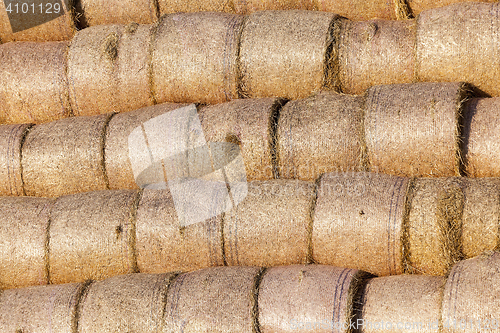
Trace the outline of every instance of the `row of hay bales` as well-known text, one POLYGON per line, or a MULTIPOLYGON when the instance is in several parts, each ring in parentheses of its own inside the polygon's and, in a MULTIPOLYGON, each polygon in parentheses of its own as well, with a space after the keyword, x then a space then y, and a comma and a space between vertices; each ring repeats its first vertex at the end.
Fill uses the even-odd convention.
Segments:
MULTIPOLYGON (((328 92, 324 92, 305 99, 287 102, 277 98, 243 99, 210 106, 197 106, 204 139, 208 142, 230 142, 239 144, 248 180, 293 179, 312 181, 327 172, 350 171, 372 171, 408 177, 445 177, 465 175, 472 177, 500 177, 500 141, 497 135, 500 125, 499 109, 500 98, 472 98, 464 83, 418 83, 370 87, 366 96, 354 96, 328 92)), ((88 191, 111 189, 137 189, 130 157, 129 136, 136 127, 187 105, 166 103, 123 113, 91 116, 73 117, 37 125, 0 125, 0 195, 51 197, 88 191)))
MULTIPOLYGON (((169 271, 188 271, 215 266, 274 266, 309 263, 316 263, 364 270, 379 276, 409 273, 439 276, 445 275, 455 262, 499 247, 500 180, 496 178, 480 179, 450 178, 423 178, 411 179, 372 173, 335 173, 324 175, 318 183, 290 180, 256 181, 248 183, 248 194, 236 207, 203 222, 181 226, 178 208, 168 190, 131 190, 99 191, 54 198, 1 198, 0 236, 3 240, 0 246, 0 288, 11 288, 51 283, 56 284, 105 278, 126 273, 163 273, 169 271)), ((193 195, 187 190, 185 196, 193 195)))
POLYGON ((115 332, 217 332, 222 333, 281 332, 392 332, 499 332, 499 273, 500 255, 495 252, 455 264, 448 277, 400 276, 372 278, 361 271, 320 265, 297 265, 264 269, 257 267, 230 267, 212 268, 184 274, 134 274, 115 277, 101 281, 7 290, 0 294, 0 329, 4 332, 35 332, 39 333, 80 332, 98 333, 115 332))
POLYGON ((323 89, 358 95, 373 85, 428 81, 469 82, 491 96, 500 96, 498 45, 496 33, 500 25, 498 3, 462 3, 423 12, 417 19, 401 21, 350 21, 332 13, 313 11, 262 11, 245 16, 233 14, 205 12, 166 15, 155 25, 107 25, 91 27, 78 32, 71 42, 23 43, 8 43, 0 46, 0 123, 39 123, 75 115, 89 115, 127 111, 163 102, 216 104, 238 98, 281 97, 291 99, 304 98, 323 89))

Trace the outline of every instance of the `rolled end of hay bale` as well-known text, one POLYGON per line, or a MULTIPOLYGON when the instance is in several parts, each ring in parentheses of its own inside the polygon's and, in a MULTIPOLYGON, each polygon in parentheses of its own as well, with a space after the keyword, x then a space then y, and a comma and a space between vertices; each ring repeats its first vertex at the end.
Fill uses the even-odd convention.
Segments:
POLYGON ((258 329, 254 320, 254 315, 257 310, 256 298, 257 286, 261 276, 259 268, 249 267, 218 267, 180 275, 170 286, 168 294, 164 319, 165 330, 174 332, 181 331, 187 333, 207 332, 211 331, 222 332, 253 332, 258 329))
POLYGON ((6 290, 0 296, 0 330, 3 332, 35 332, 40 333, 63 332, 71 332, 76 331, 76 317, 78 301, 85 288, 85 284, 66 284, 64 285, 43 286, 6 290))
POLYGON ((361 173, 340 173, 338 174, 326 174, 321 179, 314 216, 312 237, 313 251, 313 258, 316 263, 351 268, 361 269, 379 276, 403 274, 402 245, 401 239, 403 228, 403 222, 409 179, 379 174, 361 173))
POLYGON ((65 1, 45 2, 36 2, 33 8, 33 3, 25 2, 26 4, 20 2, 10 1, 2 1, 0 4, 0 42, 4 43, 16 41, 31 41, 36 42, 57 41, 70 40, 75 33, 76 29, 74 21, 73 5, 71 0, 63 0, 65 1))
POLYGON ((397 9, 396 4, 400 1, 362 1, 364 0, 346 1, 348 2, 333 0, 314 0, 316 4, 317 9, 321 11, 333 12, 353 20, 364 21, 375 18, 381 19, 392 20, 399 19, 401 15, 397 15, 397 9))
POLYGON ((51 212, 49 265, 50 273, 50 283, 55 284, 74 282, 80 282, 90 279, 100 280, 120 274, 132 273, 137 271, 135 256, 135 226, 133 221, 138 197, 138 192, 130 190, 122 191, 99 191, 61 197, 57 199, 51 212))
POLYGON ((420 177, 424 176, 439 177, 459 176, 461 160, 460 137, 460 119, 462 115, 462 104, 467 95, 467 85, 460 83, 420 83, 416 84, 386 85, 371 88, 368 93, 364 122, 369 163, 373 171, 411 177, 420 177))
POLYGON ((361 320, 357 320, 357 327, 362 333, 380 332, 380 331, 421 333, 439 330, 442 295, 445 279, 441 277, 431 277, 412 275, 395 276, 371 279, 366 285, 356 311, 361 320))
POLYGON ((234 0, 208 0, 204 1, 194 0, 158 0, 158 3, 161 15, 185 12, 218 12, 235 13, 235 9, 234 0))
POLYGON ((226 262, 231 265, 263 266, 267 267, 280 265, 299 264, 306 263, 308 259, 308 254, 311 214, 315 197, 315 188, 311 182, 275 180, 263 182, 257 181, 248 184, 248 193, 245 199, 234 208, 224 214, 224 241, 226 262))
POLYGON ((463 252, 466 258, 472 258, 486 251, 490 251, 496 249, 499 244, 499 237, 500 193, 500 179, 468 179, 464 191, 465 200, 464 205, 462 232, 462 242, 463 252))
POLYGON ((475 258, 463 261, 455 265, 450 273, 445 286, 442 308, 442 318, 443 332, 449 333, 454 332, 468 332, 498 331, 500 325, 498 315, 500 312, 500 304, 499 300, 500 290, 499 280, 500 276, 498 268, 500 264, 500 253, 496 252, 490 252, 475 258))
POLYGON ((211 106, 201 108, 199 113, 203 130, 205 137, 208 142, 232 142, 240 145, 242 156, 246 167, 247 181, 273 179, 275 170, 273 164, 274 152, 272 151, 273 147, 275 118, 284 101, 280 99, 270 98, 263 98, 261 99, 247 99, 237 100, 222 104, 211 106))
POLYGON ((462 234, 462 220, 464 209, 464 186, 461 178, 425 179, 415 179, 410 186, 410 209, 405 226, 404 234, 405 264, 405 270, 410 273, 440 276, 446 275, 453 264, 462 259, 462 248, 461 244, 462 234))
POLYGON ((499 47, 496 36, 496 32, 500 27, 500 20, 498 19, 499 3, 461 3, 425 11, 420 14, 417 20, 417 77, 421 81, 447 82, 462 81, 469 82, 491 96, 500 96, 500 59, 497 55, 499 47))
POLYGON ((500 177, 500 166, 498 162, 500 155, 500 142, 498 139, 498 134, 500 130, 500 124, 498 111, 500 107, 500 98, 473 98, 466 102, 464 106, 464 137, 465 171, 467 176, 476 178, 485 177, 500 177))
POLYGON ((268 10, 315 10, 316 8, 315 0, 278 0, 280 1, 272 0, 233 0, 234 8, 237 14, 247 14, 259 11, 268 10))
POLYGON ((66 56, 68 46, 67 42, 57 42, 37 43, 26 42, 22 43, 8 43, 0 46, 0 61, 3 65, 0 71, 0 123, 41 123, 71 116, 71 109, 69 100, 68 83, 66 74, 67 64, 66 56))
POLYGON ((0 244, 0 261, 2 264, 2 270, 0 270, 0 288, 4 289, 9 288, 18 288, 37 285, 43 285, 48 284, 47 255, 47 230, 49 223, 50 212, 53 202, 52 200, 41 198, 2 198, 0 201, 0 208, 2 212, 0 219, 0 236, 2 240, 0 244))
POLYGON ((22 150, 23 176, 26 196, 53 197, 69 194, 107 189, 107 180, 105 176, 103 156, 105 131, 110 115, 101 115, 93 117, 75 117, 35 126, 30 131, 26 137, 22 150))
POLYGON ((170 282, 176 274, 160 274, 156 275, 142 274, 132 274, 109 278, 105 281, 93 283, 88 289, 79 306, 78 329, 82 332, 120 332, 124 331, 149 332, 156 332, 161 325, 162 317, 164 310, 164 302, 170 282))
POLYGON ((0 196, 20 196, 24 195, 23 183, 21 165, 21 147, 24 140, 25 136, 31 125, 26 124, 24 125, 0 125, 0 196))
POLYGON ((147 273, 159 273, 167 271, 191 271, 208 267, 224 265, 222 238, 222 219, 220 215, 203 222, 182 227, 178 218, 173 198, 168 190, 145 190, 139 203, 136 216, 137 250, 137 260, 139 271, 147 273))
POLYGON ((155 1, 151 0, 115 0, 111 1, 107 0, 80 0, 80 4, 83 15, 80 21, 87 27, 99 25, 120 24, 128 24, 133 22, 141 24, 148 24, 156 22, 159 16, 159 13, 155 1))
POLYGON ((73 111, 76 115, 92 115, 128 111, 153 104, 150 87, 149 66, 149 47, 152 29, 150 25, 142 25, 132 24, 127 26, 123 25, 107 25, 91 27, 78 32, 71 44, 68 57, 68 77, 70 85, 70 94, 73 111))
POLYGON ((323 93, 303 100, 288 102, 280 112, 277 133, 277 156, 279 163, 279 178, 291 179, 316 180, 322 173, 345 171, 359 171, 364 170, 364 143, 362 123, 363 111, 363 99, 358 97, 331 93, 323 93))
POLYGON ((202 12, 200 13, 183 13, 164 16, 158 26, 152 52, 152 78, 153 92, 157 102, 177 102, 182 103, 186 102, 215 104, 238 98, 237 77, 237 63, 239 38, 243 17, 237 15, 222 13, 202 12))
POLYGON ((374 85, 404 83, 411 83, 414 78, 414 58, 416 27, 416 22, 412 20, 397 21, 391 20, 371 20, 362 22, 347 21, 343 24, 339 42, 339 79, 342 92, 350 94, 362 94, 367 89, 374 85))
POLYGON ((303 266, 277 267, 268 269, 263 276, 258 295, 259 310, 258 317, 262 332, 315 332, 319 333, 334 332, 349 332, 355 296, 363 279, 363 273, 356 270, 317 265, 303 266))
POLYGON ((296 11, 262 11, 251 14, 246 18, 241 37, 239 68, 241 79, 241 94, 246 97, 280 97, 292 99, 305 98, 318 91, 324 86, 328 86, 329 78, 336 73, 330 73, 332 69, 328 62, 336 36, 334 36, 334 24, 339 17, 335 14, 315 11, 296 11))

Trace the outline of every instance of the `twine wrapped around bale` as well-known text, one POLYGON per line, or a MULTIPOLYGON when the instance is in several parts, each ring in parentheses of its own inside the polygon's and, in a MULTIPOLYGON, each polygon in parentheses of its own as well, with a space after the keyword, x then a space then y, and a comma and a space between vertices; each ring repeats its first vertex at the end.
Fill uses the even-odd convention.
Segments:
POLYGON ((243 17, 237 15, 222 13, 203 12, 199 13, 183 13, 164 16, 158 25, 152 48, 152 83, 153 91, 156 102, 187 102, 215 104, 238 98, 237 75, 237 61, 239 49, 239 40, 243 17))
POLYGON ((361 173, 342 173, 340 174, 327 174, 322 177, 318 191, 317 205, 314 214, 312 238, 314 262, 318 263, 350 268, 360 269, 379 276, 401 274, 403 273, 402 233, 406 199, 410 179, 379 174, 361 173))
POLYGON ((0 203, 0 210, 2 214, 0 218, 0 251, 0 288, 6 289, 48 284, 48 273, 47 242, 50 211, 54 200, 42 198, 1 198, 0 203))
POLYGON ((305 98, 324 87, 332 89, 330 80, 334 73, 334 69, 330 57, 330 53, 336 41, 335 30, 334 26, 340 18, 335 14, 321 12, 296 10, 294 11, 265 11, 253 13, 246 17, 241 39, 239 65, 241 95, 247 97, 280 97, 292 99, 305 98))
MULTIPOLYGON (((347 21, 343 25, 340 35, 338 52, 339 62, 339 78, 341 91, 348 94, 362 94, 368 88, 374 85, 386 84, 409 83, 413 81, 414 75, 414 58, 416 27, 416 22, 412 20, 397 21, 389 20, 372 20, 363 22, 347 21)), ((375 3, 370 1, 360 0, 366 3, 375 3)), ((338 1, 346 4, 350 2, 338 1)))
POLYGON ((22 159, 24 186, 26 195, 30 196, 53 197, 67 194, 108 189, 104 168, 104 140, 105 132, 110 116, 106 115, 92 117, 74 117, 36 126, 32 128, 26 137, 22 150, 22 159))
POLYGON ((112 332, 159 332, 161 328, 166 296, 169 285, 175 274, 160 274, 156 275, 142 274, 132 274, 110 278, 104 281, 91 284, 81 301, 79 306, 78 331, 83 333, 112 332))
POLYGON ((207 332, 211 331, 224 333, 243 332, 256 332, 259 324, 254 321, 254 317, 257 310, 257 291, 262 269, 254 267, 218 267, 180 275, 171 284, 168 294, 164 319, 165 331, 190 333, 207 332))
POLYGON ((80 282, 90 279, 101 280, 116 275, 137 272, 137 265, 135 255, 135 216, 139 195, 137 191, 125 190, 121 191, 98 191, 85 194, 78 194, 58 198, 52 210, 49 233, 50 237, 49 243, 50 283, 57 284, 71 282, 80 282))
POLYGON ((500 28, 500 20, 498 19, 499 3, 461 3, 425 11, 420 14, 417 20, 417 53, 416 74, 419 81, 434 81, 441 82, 464 81, 472 84, 488 94, 495 96, 500 96, 500 58, 497 53, 500 46, 497 32, 500 28))
POLYGON ((448 333, 457 332, 466 333, 490 331, 494 332, 498 332, 500 325, 498 315, 500 312, 500 285, 498 282, 500 278, 499 268, 500 264, 500 253, 496 252, 489 252, 473 259, 463 261, 455 265, 450 273, 445 286, 442 309, 442 318, 443 332, 448 333))
POLYGON ((149 64, 150 58, 149 49, 152 32, 152 27, 148 25, 129 24, 131 25, 106 25, 91 27, 78 32, 72 41, 68 56, 68 76, 70 87, 70 96, 74 114, 80 116, 129 111, 154 104, 150 88, 150 75, 149 64))
POLYGON ((83 26, 87 27, 99 25, 118 24, 126 24, 134 22, 141 24, 150 24, 156 22, 159 16, 159 12, 155 0, 79 0, 79 11, 83 14, 79 20, 83 26))
POLYGON ((0 62, 2 66, 0 70, 0 123, 6 124, 27 123, 40 123, 68 117, 72 114, 69 99, 68 84, 66 72, 67 66, 67 56, 68 42, 52 42, 42 43, 24 42, 22 43, 8 43, 0 46, 0 62))
POLYGON ((382 332, 380 331, 399 333, 407 332, 414 333, 420 333, 438 331, 440 322, 440 314, 443 288, 446 280, 441 277, 433 277, 401 275, 373 279, 369 280, 363 291, 360 303, 355 311, 358 318, 357 325, 358 331, 363 333, 382 332))
POLYGON ((416 84, 386 85, 371 88, 368 92, 364 122, 369 163, 373 171, 403 176, 416 177, 428 176, 437 177, 460 176, 461 153, 460 144, 461 130, 462 104, 468 94, 467 85, 462 83, 418 83, 416 84))
POLYGON ((306 180, 316 180, 322 173, 338 171, 364 171, 364 153, 365 149, 363 123, 363 99, 358 97, 326 92, 306 99, 287 103, 280 112, 277 133, 277 154, 279 162, 279 177, 306 180))
POLYGON ((405 225, 404 235, 405 263, 405 271, 411 273, 441 276, 446 275, 451 267, 458 261, 463 259, 461 242, 462 236, 462 219, 464 211, 464 184, 460 178, 448 178, 436 179, 418 178, 411 182, 409 195, 410 209, 405 225))
POLYGON ((289 332, 312 332, 316 333, 337 332, 349 332, 350 322, 352 318, 353 303, 357 292, 364 279, 365 274, 360 271, 319 265, 301 266, 292 266, 278 267, 269 269, 265 272, 260 285, 258 299, 259 308, 258 319, 261 333, 276 332, 284 333, 289 332))
POLYGON ((20 196, 24 195, 24 191, 22 175, 21 160, 21 147, 27 132, 31 126, 29 123, 24 125, 0 125, 0 196, 20 196))

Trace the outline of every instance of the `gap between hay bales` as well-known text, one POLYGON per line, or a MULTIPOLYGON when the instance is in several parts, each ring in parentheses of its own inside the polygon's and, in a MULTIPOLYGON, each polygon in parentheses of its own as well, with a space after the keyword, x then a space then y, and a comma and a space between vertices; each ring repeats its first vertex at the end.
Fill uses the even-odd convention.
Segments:
POLYGON ((21 185, 22 193, 23 196, 26 196, 24 179, 23 174, 23 146, 25 142, 27 136, 30 131, 35 125, 32 124, 27 127, 22 135, 20 142, 19 164, 20 168, 21 185))

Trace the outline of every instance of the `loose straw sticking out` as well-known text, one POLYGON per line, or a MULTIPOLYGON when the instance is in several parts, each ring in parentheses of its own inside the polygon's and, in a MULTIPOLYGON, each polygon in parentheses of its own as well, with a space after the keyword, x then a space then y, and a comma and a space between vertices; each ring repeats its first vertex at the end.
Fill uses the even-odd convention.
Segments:
POLYGON ((222 219, 220 215, 204 222, 192 224, 185 227, 181 227, 173 199, 169 191, 151 190, 145 190, 140 201, 137 211, 136 227, 137 231, 137 258, 139 271, 147 273, 158 273, 168 271, 191 271, 212 266, 224 266, 222 236, 222 219))
POLYGON ((421 178, 413 181, 413 196, 408 217, 407 235, 406 239, 409 250, 409 254, 406 260, 406 270, 411 273, 440 276, 444 276, 455 263, 462 259, 462 219, 464 208, 464 196, 462 180, 457 178, 431 179, 421 178))
POLYGON ((411 83, 414 78, 414 56, 416 32, 416 22, 412 20, 399 21, 385 20, 373 20, 364 22, 346 21, 343 25, 339 45, 339 72, 341 91, 348 94, 362 94, 367 89, 375 85, 386 84, 411 83))
POLYGON ((67 194, 107 189, 107 183, 103 166, 103 137, 109 117, 107 114, 93 117, 74 117, 36 126, 28 133, 22 151, 23 176, 26 196, 53 197, 67 194))
POLYGON ((0 62, 2 66, 0 70, 0 123, 8 124, 25 123, 40 123, 71 116, 71 110, 69 100, 68 83, 66 74, 68 42, 49 42, 45 43, 22 42, 18 43, 8 43, 0 46, 0 62))
MULTIPOLYGON (((415 16, 419 15, 422 12, 427 10, 432 9, 443 7, 457 3, 472 2, 477 2, 477 0, 408 0, 410 6, 412 11, 415 16)), ((488 3, 494 3, 499 0, 481 0, 481 2, 488 3)))
POLYGON ((384 331, 399 333, 407 332, 411 333, 438 332, 442 297, 442 290, 446 280, 441 277, 432 277, 404 275, 371 279, 367 284, 361 300, 362 305, 358 305, 360 316, 363 324, 358 327, 362 333, 368 333, 384 331), (387 327, 388 323, 392 324, 392 328, 387 327), (384 323, 381 328, 380 323, 384 323))
POLYGON ((467 93, 466 86, 462 83, 419 83, 415 84, 387 85, 374 87, 369 90, 366 104, 365 125, 366 139, 369 162, 373 171, 403 176, 416 177, 428 176, 435 177, 460 176, 460 126, 462 114, 462 103, 467 93))
POLYGON ((137 272, 134 260, 135 253, 135 228, 133 216, 138 195, 136 191, 124 190, 122 191, 99 191, 62 197, 57 200, 51 213, 49 262, 50 266, 50 283, 57 284, 72 282, 80 282, 90 279, 100 280, 116 275, 137 272))
POLYGON ((153 46, 152 61, 152 81, 154 95, 158 103, 167 102, 186 102, 215 104, 238 98, 237 83, 237 60, 239 45, 239 36, 243 20, 242 16, 223 13, 213 13, 201 12, 199 13, 184 13, 167 15, 162 18, 158 26, 153 46))
POLYGON ((156 22, 159 16, 159 13, 156 4, 156 0, 79 0, 81 8, 79 8, 84 15, 80 18, 82 25, 86 27, 99 25, 118 24, 128 24, 134 22, 141 24, 148 24, 156 22))
POLYGON ((314 0, 316 4, 317 9, 321 11, 333 12, 346 17, 350 19, 358 21, 367 20, 374 18, 393 20, 398 18, 396 14, 395 1, 391 0, 388 1, 382 0, 371 1, 359 0, 342 1, 336 0, 314 0))
POLYGON ((21 165, 21 146, 27 131, 32 125, 27 124, 25 125, 0 125, 0 196, 20 196, 24 195, 21 165))
POLYGON ((3 198, 0 201, 0 210, 2 214, 0 217, 0 238, 3 240, 0 243, 0 260, 2 269, 0 271, 0 288, 4 289, 26 287, 31 286, 48 284, 47 257, 47 230, 49 222, 50 211, 54 200, 42 198, 3 198))
POLYGON ((354 297, 357 289, 363 280, 363 275, 360 271, 319 265, 302 266, 275 267, 266 271, 262 280, 258 298, 259 310, 259 321, 262 333, 273 332, 283 333, 299 331, 320 333, 333 332, 348 332, 352 314, 354 297))
POLYGON ((93 283, 88 290, 80 305, 80 314, 78 322, 79 332, 87 332, 91 333, 100 332, 159 332, 162 322, 162 316, 165 310, 165 299, 170 282, 176 274, 160 274, 156 275, 140 274, 132 274, 110 278, 105 281, 93 283))
POLYGON ((442 311, 443 332, 447 333, 456 332, 467 333, 487 331, 489 330, 498 331, 498 313, 500 313, 500 303, 499 301, 500 289, 499 279, 500 253, 496 252, 494 253, 490 252, 478 257, 461 262, 455 265, 449 275, 445 288, 443 300, 442 311))
POLYGON ((477 3, 462 3, 425 11, 418 16, 417 43, 417 76, 420 81, 450 82, 463 81, 470 83, 487 93, 494 96, 500 96, 500 57, 498 57, 498 51, 500 44, 497 33, 500 28, 500 22, 498 18, 499 4, 477 3))
POLYGON ((364 98, 325 92, 303 100, 289 102, 283 108, 280 113, 277 135, 277 142, 279 161, 280 177, 287 179, 316 180, 322 173, 338 171, 358 171, 363 170, 364 164, 364 135, 362 126, 363 108, 363 99, 364 98))
POLYGON ((246 332, 255 332, 258 328, 254 323, 254 318, 257 300, 255 295, 260 275, 260 269, 253 267, 217 267, 180 275, 171 285, 167 298, 166 311, 164 319, 165 331, 172 332, 196 333, 213 331, 223 333, 246 332))
POLYGON ((241 37, 239 68, 241 77, 241 94, 246 97, 280 97, 292 99, 304 98, 321 89, 325 83, 325 64, 331 46, 335 38, 332 34, 333 21, 338 19, 337 14, 309 11, 295 11, 264 11, 251 14, 246 18, 241 37))
POLYGON ((80 284, 66 284, 64 285, 43 286, 18 289, 4 290, 0 296, 0 331, 5 332, 31 332, 42 333, 65 332, 76 332, 76 324, 75 320, 77 311, 77 307, 80 296, 84 291, 86 285, 80 284))

